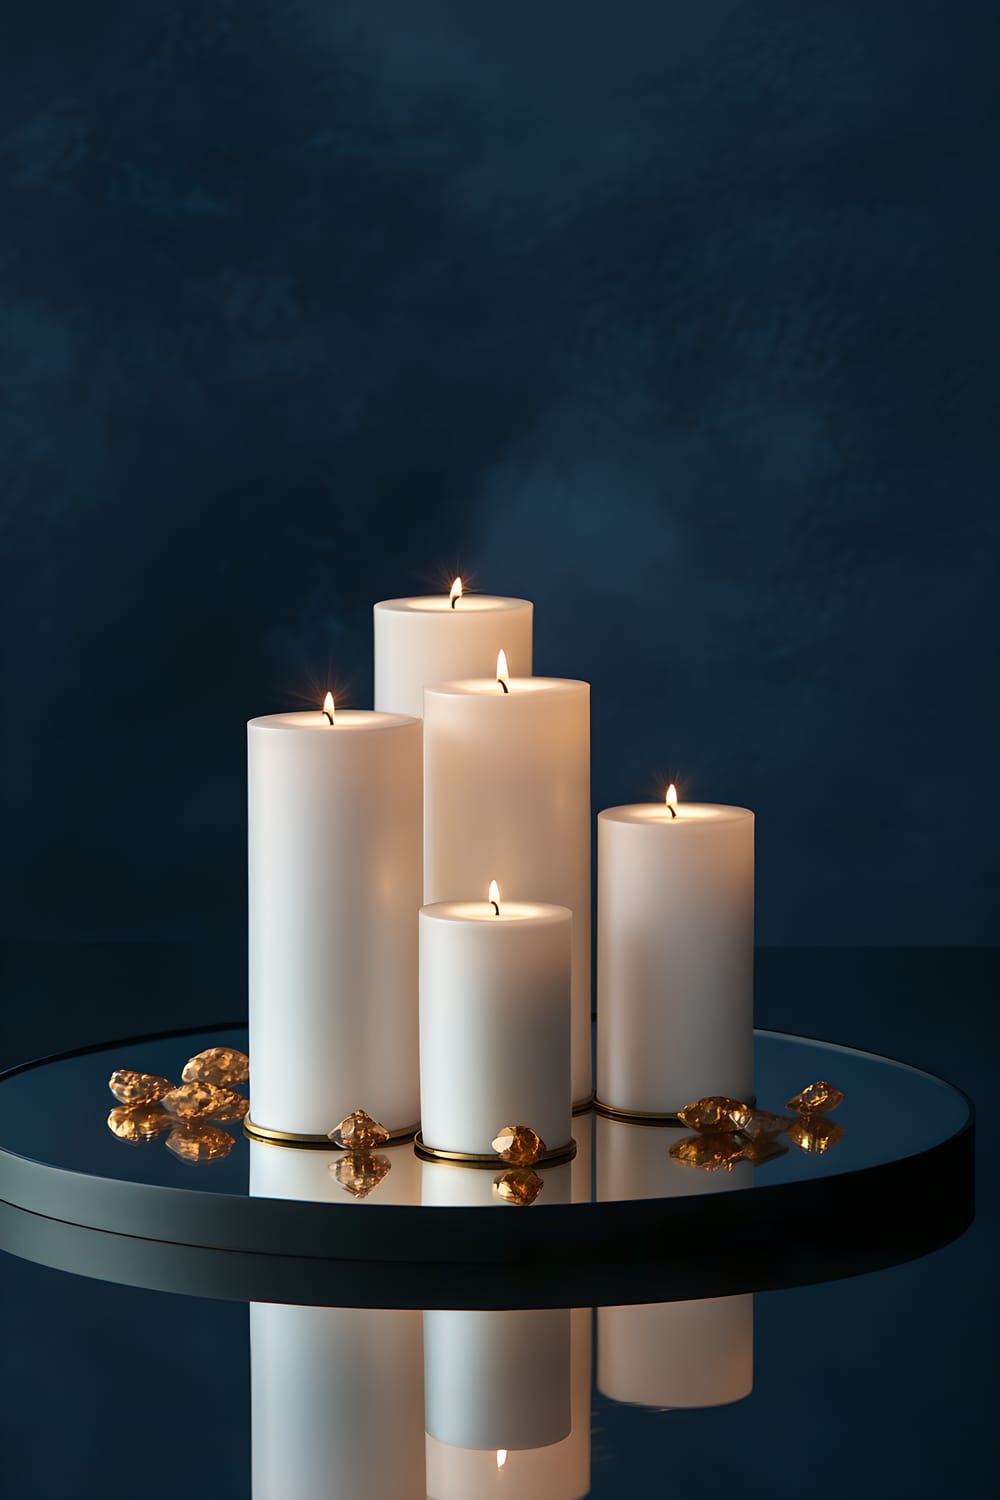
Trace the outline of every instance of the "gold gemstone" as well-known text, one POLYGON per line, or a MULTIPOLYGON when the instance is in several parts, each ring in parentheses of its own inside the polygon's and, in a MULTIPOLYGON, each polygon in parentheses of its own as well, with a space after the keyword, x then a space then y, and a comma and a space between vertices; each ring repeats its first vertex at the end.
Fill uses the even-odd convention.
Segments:
POLYGON ((114 1071, 109 1080, 109 1088, 115 1097, 123 1104, 151 1103, 163 1098, 173 1087, 171 1081, 159 1076, 146 1074, 124 1069, 114 1071))
POLYGON ((845 1134, 843 1127, 833 1121, 820 1116, 803 1116, 786 1131, 791 1141, 802 1151, 811 1154, 824 1154, 838 1144, 845 1134))
POLYGON ((215 1101, 205 1114, 198 1117, 220 1121, 235 1121, 242 1120, 248 1111, 249 1101, 245 1096, 227 1088, 218 1088, 214 1090, 216 1097, 215 1101))
POLYGON ((772 1114, 767 1111, 754 1109, 749 1123, 742 1128, 742 1132, 749 1140, 756 1141, 768 1137, 772 1137, 787 1130, 789 1126, 795 1123, 795 1117, 772 1114))
POLYGON ((174 1126, 177 1121, 158 1102, 118 1106, 110 1111, 107 1122, 109 1128, 117 1138, 134 1144, 151 1139, 174 1126))
POLYGON ((671 1158, 681 1164, 705 1171, 732 1171, 735 1163, 740 1160, 745 1142, 741 1142, 733 1132, 721 1134, 700 1134, 688 1137, 676 1143, 670 1150, 671 1158))
POLYGON ((220 1046, 208 1049, 191 1058, 185 1065, 181 1075, 184 1082, 206 1082, 217 1086, 230 1085, 245 1082, 249 1077, 249 1059, 245 1054, 235 1049, 220 1046))
MULTIPOLYGON (((172 1089, 162 1097, 163 1106, 179 1118, 185 1120, 200 1118, 227 1117, 218 1115, 219 1110, 225 1109, 230 1099, 236 1097, 228 1090, 221 1090, 207 1083, 186 1083, 172 1089)), ((227 1116, 234 1119, 240 1116, 227 1116)))
POLYGON ((742 1131, 752 1118, 753 1111, 749 1106, 726 1096, 706 1096, 678 1111, 678 1119, 691 1129, 714 1134, 742 1131))
POLYGON ((191 1163, 200 1163, 220 1160, 228 1156, 234 1145, 234 1136, 215 1125, 195 1121, 177 1126, 167 1138, 166 1146, 183 1161, 191 1163))
POLYGON ((822 1114, 836 1109, 844 1100, 844 1094, 826 1081, 813 1082, 787 1102, 787 1107, 802 1115, 822 1114))
POLYGON ((494 1180, 494 1192, 502 1201, 521 1206, 528 1206, 536 1200, 545 1185, 541 1176, 529 1167, 522 1167, 499 1174, 494 1180))
POLYGON ((356 1198, 365 1198, 375 1191, 391 1170, 391 1163, 387 1157, 370 1152, 354 1151, 329 1166, 329 1170, 343 1189, 356 1198))
POLYGON ((382 1125, 363 1110, 358 1109, 350 1113, 327 1136, 336 1147, 349 1151, 359 1151, 366 1152, 384 1144, 390 1139, 390 1132, 382 1125))
POLYGON ((492 1147, 502 1160, 516 1166, 530 1166, 539 1160, 546 1150, 545 1144, 537 1133, 529 1127, 521 1125, 504 1126, 492 1141, 492 1147))

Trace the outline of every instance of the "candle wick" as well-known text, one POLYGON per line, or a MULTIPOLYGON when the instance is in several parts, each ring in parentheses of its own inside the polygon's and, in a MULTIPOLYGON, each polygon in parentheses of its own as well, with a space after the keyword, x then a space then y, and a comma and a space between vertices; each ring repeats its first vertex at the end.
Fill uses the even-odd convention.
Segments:
POLYGON ((668 803, 666 805, 669 812, 672 818, 677 818, 677 810, 672 804, 668 803))
POLYGON ((450 605, 451 609, 454 610, 456 609, 457 603, 460 596, 456 594, 451 600, 450 605))
POLYGON ((334 715, 328 710, 324 708, 321 711, 331 726, 334 724, 334 715))
POLYGON ((493 908, 495 915, 499 918, 500 912, 499 905, 497 901, 490 901, 493 908))
POLYGON ((504 694, 509 694, 509 688, 506 682, 502 678, 497 678, 498 682, 501 687, 504 694))

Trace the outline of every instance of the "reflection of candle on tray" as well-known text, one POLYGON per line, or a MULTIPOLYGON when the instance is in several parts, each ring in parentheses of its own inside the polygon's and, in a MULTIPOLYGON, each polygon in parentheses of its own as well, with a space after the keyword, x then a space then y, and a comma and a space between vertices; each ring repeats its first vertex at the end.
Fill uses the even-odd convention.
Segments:
POLYGON ((440 1443, 454 1447, 489 1451, 535 1449, 565 1440, 571 1429, 571 1319, 569 1310, 544 1309, 525 1311, 427 1311, 424 1316, 426 1431, 440 1443))
POLYGON ((616 807, 601 812, 598 821, 598 1099, 610 1108, 642 1114, 668 1114, 705 1095, 727 1095, 747 1102, 753 1095, 753 978, 754 814, 743 808, 678 802, 673 786, 662 803, 616 807))
POLYGON ((423 1403, 422 1323, 420 1311, 250 1304, 252 1485, 254 1500, 421 1500, 426 1496, 423 1403))
POLYGON ((490 1156, 495 1135, 505 1125, 527 1125, 554 1151, 569 1145, 572 1134, 570 1075, 570 1012, 571 914, 565 907, 503 899, 494 880, 487 900, 431 904, 420 911, 420 1029, 422 1140, 427 1148, 474 1155, 490 1156))
POLYGON ((430 685, 425 692, 425 902, 476 900, 495 875, 517 900, 560 904, 573 912, 572 1090, 574 1102, 589 1099, 592 1089, 590 979, 590 803, 589 684, 574 681, 523 677, 508 646, 509 673, 501 660, 480 678, 430 685))
POLYGON ((513 669, 520 676, 532 675, 533 606, 530 601, 466 593, 458 577, 448 594, 382 601, 374 606, 375 683, 374 700, 376 710, 422 716, 424 687, 437 683, 491 674, 499 650, 505 646, 513 669))
POLYGON ((413 1152, 412 1144, 385 1145, 368 1154, 311 1148, 275 1147, 272 1143, 250 1140, 249 1194, 254 1197, 350 1204, 417 1205, 421 1200, 421 1164, 413 1152))
POLYGON ((601 1393, 619 1402, 658 1408, 697 1408, 729 1404, 750 1395, 753 1384, 753 1296, 749 1295, 671 1303, 597 1309, 597 1386, 601 1393))
POLYGON ((590 1434, 592 1319, 591 1308, 571 1311, 570 1434, 556 1443, 532 1449, 514 1450, 504 1447, 482 1450, 446 1444, 427 1434, 427 1500, 503 1500, 515 1495, 517 1500, 581 1500, 590 1492, 590 1434))
POLYGON ((419 1117, 417 1001, 417 915, 421 886, 421 723, 407 716, 336 709, 329 694, 322 710, 261 717, 248 724, 249 798, 249 946, 251 1078, 250 1120, 267 1131, 321 1138, 349 1112, 360 1106, 394 1132, 414 1127, 419 1117))

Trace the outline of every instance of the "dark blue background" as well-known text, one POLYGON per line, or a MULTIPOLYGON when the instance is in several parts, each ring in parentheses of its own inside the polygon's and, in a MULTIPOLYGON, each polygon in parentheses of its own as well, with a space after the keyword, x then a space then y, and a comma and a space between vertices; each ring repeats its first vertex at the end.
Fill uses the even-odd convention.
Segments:
POLYGON ((995 663, 997 146, 996 11, 990 0, 830 0, 491 4, 251 0, 4 4, 0 53, 0 442, 3 639, 3 927, 24 936, 238 936, 244 921, 244 719, 316 700, 331 682, 359 706, 370 702, 370 607, 375 598, 445 586, 453 572, 537 600, 536 669, 593 681, 595 806, 660 794, 668 775, 690 796, 749 804, 759 811, 759 938, 766 943, 977 943, 995 936, 997 799, 990 773, 997 719, 986 675, 995 663))

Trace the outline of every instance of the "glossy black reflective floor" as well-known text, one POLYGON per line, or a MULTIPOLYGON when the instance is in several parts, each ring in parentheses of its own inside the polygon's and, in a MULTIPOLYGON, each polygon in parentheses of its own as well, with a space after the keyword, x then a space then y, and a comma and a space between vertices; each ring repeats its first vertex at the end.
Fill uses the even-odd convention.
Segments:
MULTIPOLYGON (((731 1404, 659 1411, 592 1393, 590 1405, 590 1495, 598 1497, 693 1495, 790 1495, 935 1497, 962 1494, 983 1483, 992 1452, 993 1358, 996 1317, 996 1204, 992 1171, 982 1171, 977 1220, 962 1238, 922 1260, 863 1277, 799 1290, 761 1293, 753 1299, 753 1393, 731 1404)), ((251 1488, 250 1314, 244 1305, 144 1292, 58 1273, 6 1257, 0 1264, 3 1305, 3 1495, 13 1500, 131 1495, 249 1500, 251 1488)), ((988 1098, 996 1077, 996 957, 982 954, 803 954, 761 955, 758 1020, 883 1050, 938 1071, 969 1090, 980 1107, 980 1156, 989 1167, 988 1098)), ((372 1444, 402 1444, 409 1419, 374 1411, 372 1444)), ((665 1387, 616 1385, 620 1394, 664 1400, 665 1387)), ((360 1499, 331 1473, 323 1500, 360 1499)), ((597 1351, 620 1348, 615 1332, 597 1322, 597 1351)), ((501 1474, 512 1478, 521 1462, 512 1448, 501 1474)), ((625 1358, 624 1371, 634 1382, 642 1361, 625 1358)), ((151 1026, 173 1019, 164 1009, 143 1021, 151 1026)), ((254 1500, 272 1500, 259 1476, 254 1500)), ((48 1045, 69 1045, 80 1038, 63 1034, 48 1045)))

